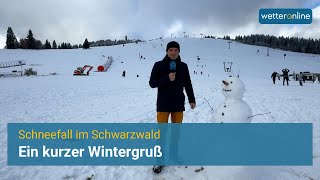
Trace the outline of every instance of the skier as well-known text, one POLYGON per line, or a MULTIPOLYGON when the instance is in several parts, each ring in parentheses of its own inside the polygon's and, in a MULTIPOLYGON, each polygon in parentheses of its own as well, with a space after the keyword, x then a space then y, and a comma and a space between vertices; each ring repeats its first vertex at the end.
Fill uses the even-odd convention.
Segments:
POLYGON ((126 76, 126 72, 124 71, 123 70, 122 77, 125 77, 126 76))

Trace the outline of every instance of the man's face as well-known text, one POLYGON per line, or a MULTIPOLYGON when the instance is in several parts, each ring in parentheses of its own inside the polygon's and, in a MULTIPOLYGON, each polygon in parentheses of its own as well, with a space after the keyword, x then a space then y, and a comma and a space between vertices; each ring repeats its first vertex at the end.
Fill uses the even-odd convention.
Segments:
POLYGON ((178 58, 179 54, 179 49, 177 48, 169 48, 167 52, 169 58, 173 59, 174 60, 178 58))

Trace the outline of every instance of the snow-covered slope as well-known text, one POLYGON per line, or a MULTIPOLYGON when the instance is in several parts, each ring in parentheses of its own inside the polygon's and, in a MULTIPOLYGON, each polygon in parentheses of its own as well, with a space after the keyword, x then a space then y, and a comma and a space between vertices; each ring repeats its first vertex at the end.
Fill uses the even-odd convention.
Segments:
MULTIPOLYGON (((84 179, 93 175, 93 179, 154 179, 150 166, 86 166, 52 167, 40 166, 12 167, 7 166, 7 122, 118 122, 156 122, 156 90, 149 87, 148 81, 153 64, 164 57, 166 43, 173 39, 167 39, 163 41, 149 41, 145 44, 130 44, 107 47, 97 47, 86 50, 81 49, 71 50, 12 50, 0 49, 0 62, 23 59, 27 61, 25 68, 31 67, 38 72, 38 76, 30 77, 0 78, 0 143, 0 175, 1 179, 84 179), (72 76, 73 72, 76 68, 86 64, 95 66, 89 77, 72 76), (97 67, 105 62, 110 55, 115 60, 107 72, 93 72, 97 67), (127 77, 120 76, 125 69, 127 77), (145 58, 140 60, 139 53, 145 58), (48 75, 55 72, 59 75, 48 75)), ((246 45, 234 42, 228 50, 228 41, 210 39, 184 38, 175 40, 180 43, 182 60, 188 64, 196 98, 197 108, 192 111, 187 105, 184 119, 185 123, 202 122, 211 122, 213 113, 205 98, 214 109, 225 100, 221 92, 222 80, 228 78, 228 73, 224 72, 223 62, 233 62, 232 68, 234 72, 229 74, 239 75, 246 86, 244 99, 252 109, 253 114, 272 113, 253 117, 252 122, 314 122, 314 165, 310 167, 218 167, 214 166, 206 167, 198 173, 193 170, 201 167, 168 167, 164 169, 162 176, 166 179, 293 179, 320 179, 320 152, 320 128, 319 124, 320 110, 320 84, 307 82, 301 87, 298 82, 291 80, 289 86, 283 86, 281 81, 277 81, 276 85, 272 85, 271 73, 286 68, 296 72, 307 71, 320 73, 320 56, 316 55, 294 53, 270 49, 270 56, 266 56, 268 48, 246 45)), ((20 70, 20 66, 13 68, 0 69, 0 73, 8 73, 14 70, 20 70)))

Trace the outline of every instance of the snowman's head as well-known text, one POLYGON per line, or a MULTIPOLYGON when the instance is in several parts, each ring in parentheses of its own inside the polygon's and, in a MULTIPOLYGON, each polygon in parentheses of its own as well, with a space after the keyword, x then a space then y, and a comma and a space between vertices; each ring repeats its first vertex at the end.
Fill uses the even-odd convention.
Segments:
POLYGON ((230 77, 229 79, 221 81, 223 82, 223 91, 222 91, 226 99, 242 99, 244 93, 245 87, 244 83, 238 78, 236 77, 230 77))

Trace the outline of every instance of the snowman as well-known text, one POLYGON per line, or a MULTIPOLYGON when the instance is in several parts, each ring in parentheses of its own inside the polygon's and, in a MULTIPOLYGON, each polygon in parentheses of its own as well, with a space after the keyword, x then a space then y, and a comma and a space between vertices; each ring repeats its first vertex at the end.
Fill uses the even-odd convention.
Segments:
POLYGON ((249 123, 251 122, 252 110, 246 102, 242 100, 243 95, 245 90, 245 86, 244 84, 239 78, 235 77, 231 77, 227 80, 222 80, 223 86, 223 90, 222 92, 225 97, 225 102, 220 105, 214 112, 213 117, 215 122, 232 123, 249 123))

